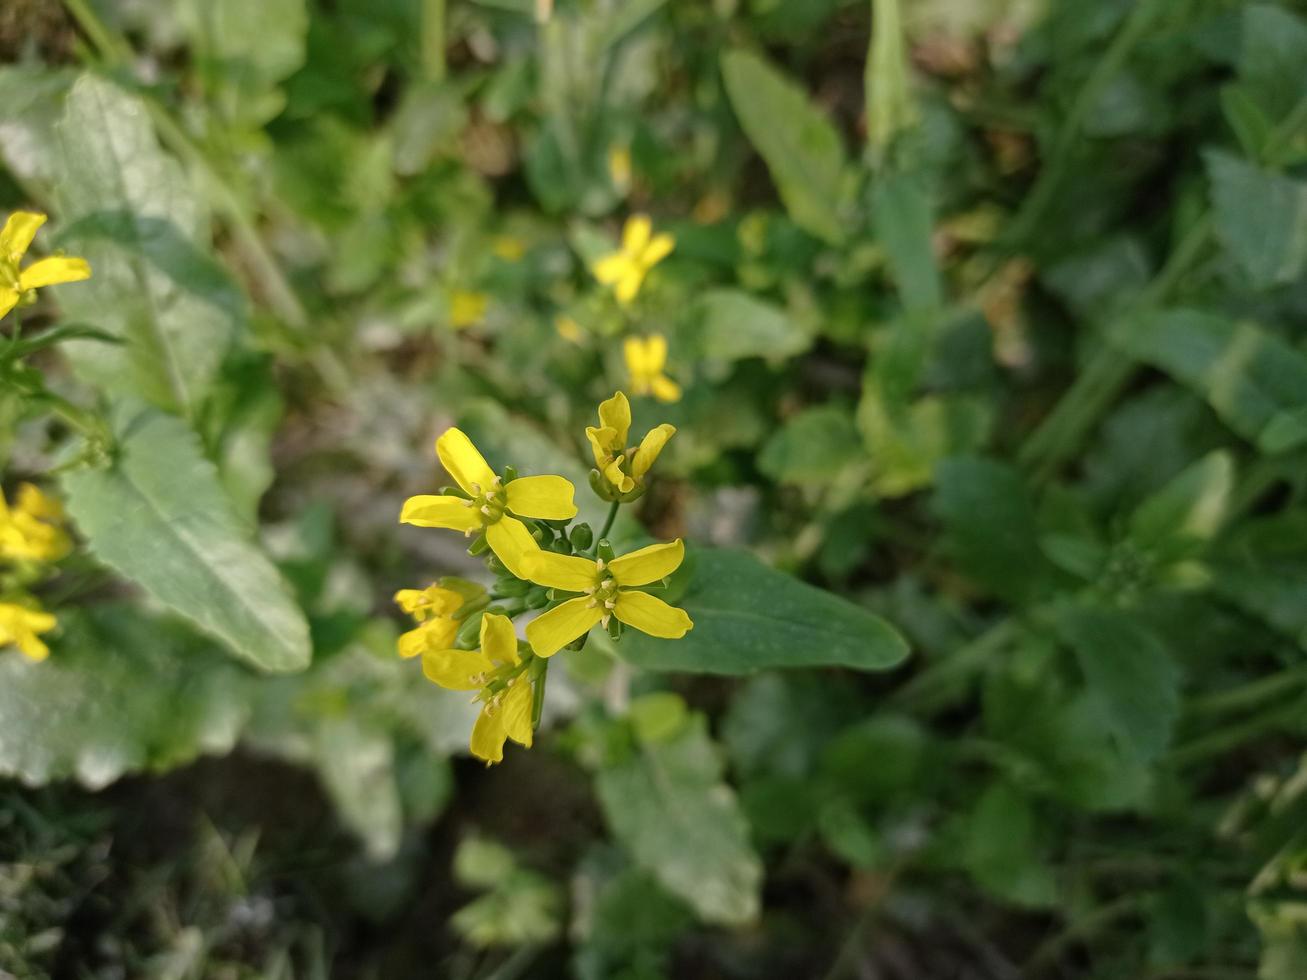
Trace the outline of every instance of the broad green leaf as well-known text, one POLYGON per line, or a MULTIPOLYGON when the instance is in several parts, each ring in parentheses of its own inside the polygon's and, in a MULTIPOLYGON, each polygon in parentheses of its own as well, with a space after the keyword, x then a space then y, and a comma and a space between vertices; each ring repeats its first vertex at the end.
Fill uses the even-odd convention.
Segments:
POLYGON ((1303 649, 1307 649, 1307 514, 1297 510, 1244 522, 1224 537, 1212 562, 1216 590, 1232 602, 1295 640, 1303 649))
POLYGON ((708 736, 703 716, 696 716, 676 739, 638 746, 631 756, 596 774, 596 789, 606 820, 614 836, 627 848, 638 865, 651 873, 663 887, 689 904, 705 922, 737 926, 755 920, 759 912, 762 865, 749 843, 749 831, 734 794, 723 781, 723 767, 718 748, 708 736))
POLYGON ((838 133, 828 119, 810 103, 805 92, 758 55, 742 50, 733 50, 722 54, 721 65, 727 93, 743 130, 767 164, 780 195, 793 220, 815 236, 836 245, 844 238, 844 219, 841 207, 845 194, 845 152, 838 133))
POLYGON ((1161 369, 1200 395, 1232 429, 1258 446, 1265 453, 1281 453, 1307 443, 1307 357, 1253 323, 1237 323, 1223 316, 1193 310, 1177 309, 1138 316, 1121 322, 1111 335, 1112 341, 1133 356, 1161 369))
POLYGON ((1205 156, 1211 184, 1217 233, 1226 248, 1259 289, 1291 283, 1300 276, 1307 262, 1307 184, 1248 163, 1225 153, 1213 151, 1205 156))
POLYGON ((39 65, 22 64, 0 67, 0 160, 13 175, 31 187, 52 188, 57 178, 54 167, 57 154, 56 124, 62 113, 65 98, 77 74, 69 69, 55 69, 39 65))
POLYGON ((1238 70, 1242 83, 1247 86, 1276 121, 1289 115, 1307 85, 1307 22, 1286 7, 1271 3, 1248 3, 1241 12, 1238 70))
POLYGON ((1207 541, 1215 535, 1224 519, 1234 480, 1234 463, 1232 455, 1225 451, 1214 451, 1193 464, 1137 508, 1130 521, 1130 534, 1136 541, 1148 547, 1160 547, 1175 539, 1207 541))
POLYGON ((1058 627, 1064 641, 1074 650, 1091 692, 1100 703, 1110 727, 1125 751, 1141 761, 1153 760, 1167 748, 1180 707, 1180 674, 1168 650, 1153 633, 1125 614, 1104 608, 1080 607, 1067 609, 1059 616, 1058 627))
POLYGON ((967 869, 981 885, 1008 901, 1027 906, 1051 906, 1057 897, 1052 868, 1039 858, 1036 817, 1029 800, 1016 789, 1004 783, 995 783, 980 797, 967 823, 962 858, 967 869))
POLYGON ((108 468, 72 470, 63 476, 70 512, 99 559, 228 646, 233 654, 266 671, 295 671, 307 666, 310 656, 308 625, 279 572, 251 539, 250 529, 239 520, 221 485, 216 468, 202 455, 197 437, 181 421, 153 409, 119 405, 112 422, 117 441, 115 458, 108 468))
POLYGON ((204 753, 225 753, 233 747, 248 715, 253 677, 225 656, 218 647, 179 624, 124 605, 108 604, 58 612, 60 632, 51 639, 51 657, 42 663, 32 663, 13 650, 0 651, 0 773, 33 786, 72 776, 89 788, 100 789, 128 772, 162 770, 183 764, 204 753))
POLYGON ((767 567, 747 552, 697 547, 687 554, 684 591, 677 597, 677 582, 668 598, 690 615, 695 627, 680 640, 657 639, 629 629, 615 648, 620 658, 647 669, 722 674, 746 674, 777 667, 841 666, 864 670, 888 670, 907 657, 908 645, 891 625, 862 607, 767 567))
POLYGON ((690 309, 690 343, 703 360, 733 361, 751 357, 763 357, 773 361, 789 358, 808 349, 813 339, 785 311, 769 303, 756 299, 742 291, 730 289, 713 289, 703 294, 690 309))
POLYGON ((763 473, 780 482, 819 483, 838 475, 847 464, 865 456, 852 416, 848 411, 834 406, 817 406, 805 410, 787 420, 764 446, 759 456, 758 464, 763 473))
POLYGON ((205 209, 178 164, 159 149, 143 102, 109 82, 87 74, 77 81, 67 99, 65 113, 58 126, 57 192, 63 226, 58 246, 88 259, 94 272, 90 280, 57 288, 60 305, 68 317, 105 330, 125 341, 114 348, 95 341, 72 341, 64 347, 79 375, 115 394, 143 398, 168 410, 190 412, 203 398, 244 315, 243 299, 223 268, 210 257, 205 209))
POLYGON ((904 307, 910 314, 939 309, 943 302, 943 290, 934 254, 932 240, 933 227, 931 205, 918 178, 906 175, 898 175, 878 181, 873 198, 873 219, 876 236, 883 245, 904 307))
POLYGON ((403 830, 403 813, 396 779, 393 741, 389 732, 364 724, 357 716, 343 715, 324 719, 314 732, 313 749, 316 768, 341 820, 363 839, 369 857, 378 861, 390 860, 398 851, 403 830))
POLYGON ((1004 463, 973 457, 956 457, 943 461, 936 470, 936 493, 934 509, 944 526, 946 547, 962 571, 987 590, 1015 602, 1029 601, 1046 584, 1050 569, 1039 546, 1034 509, 1019 472, 1004 463))

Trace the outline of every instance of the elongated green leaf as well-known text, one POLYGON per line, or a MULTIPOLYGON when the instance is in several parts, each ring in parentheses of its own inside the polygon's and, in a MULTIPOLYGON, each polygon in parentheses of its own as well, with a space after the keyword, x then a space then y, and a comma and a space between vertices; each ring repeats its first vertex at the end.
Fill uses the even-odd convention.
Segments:
POLYGON ((683 593, 679 595, 676 581, 669 597, 688 612, 696 625, 685 637, 677 640, 656 639, 630 629, 615 648, 621 658, 647 669, 742 675, 769 668, 842 666, 865 670, 884 670, 898 665, 908 654, 908 645, 892 626, 867 610, 768 567, 746 552, 718 549, 695 549, 687 559, 683 593))
POLYGON ((1255 285, 1262 288, 1289 283, 1301 275, 1307 260, 1307 184, 1261 168, 1225 153, 1211 152, 1205 156, 1211 182, 1217 232, 1226 248, 1247 273, 1255 285))
POLYGON ((883 152, 895 135, 915 120, 915 108, 908 90, 908 72, 906 50, 906 34, 903 27, 899 0, 872 0, 873 29, 864 72, 864 85, 868 143, 875 154, 883 152))
POLYGON ((1105 608, 1070 608, 1060 616, 1058 626, 1063 638, 1076 653, 1092 694, 1098 701, 1111 728, 1124 750, 1141 761, 1153 760, 1167 747, 1179 709, 1179 673, 1167 649, 1151 632, 1126 615, 1105 608))
POLYGON ((784 310, 737 290, 715 289, 707 292, 698 299, 691 310, 692 331, 690 343, 696 346, 702 359, 730 361, 751 357, 763 357, 777 361, 805 351, 813 340, 784 310))
POLYGON ((933 250, 931 205, 919 181, 914 177, 899 175, 883 180, 877 185, 873 199, 874 225, 877 237, 883 243, 905 309, 911 313, 938 309, 943 304, 943 291, 933 250))
POLYGON ((626 846, 639 866, 651 872, 665 889, 687 902, 705 922, 736 925, 752 922, 759 912, 762 864, 748 842, 748 828, 733 792, 724 784, 719 750, 709 737, 702 716, 696 716, 675 739, 641 745, 632 756, 598 773, 595 786, 607 821, 614 835, 626 846))
POLYGON ((1194 310, 1180 309, 1143 315, 1123 321, 1111 334, 1112 341, 1135 357, 1159 368, 1200 395, 1233 430, 1256 444, 1265 453, 1281 453, 1307 443, 1307 357, 1252 323, 1237 323, 1225 317, 1194 310))
POLYGON ((795 222, 821 239, 837 245, 845 236, 840 204, 844 196, 845 152, 838 133, 828 119, 808 101, 807 94, 759 56, 745 50, 732 50, 722 55, 721 64, 727 92, 742 128, 766 162, 786 208, 795 222))
POLYGON ((233 747, 248 714, 253 676, 226 658, 218 647, 175 622, 155 617, 123 605, 106 605, 59 612, 60 632, 51 640, 52 655, 43 663, 31 663, 14 651, 0 652, 0 773, 34 785, 72 776, 90 788, 99 789, 128 772, 182 765, 203 753, 224 753, 233 747))
POLYGON ((197 438, 181 421, 153 409, 119 405, 113 424, 118 441, 118 456, 109 468, 72 471, 63 476, 72 515, 98 558, 227 645, 233 654, 266 671, 295 671, 309 664, 310 648, 307 623, 280 574, 251 539, 250 530, 238 520, 213 465, 203 457, 197 438))
POLYGON ((173 411, 190 411, 203 397, 244 314, 243 299, 225 271, 209 255, 206 211, 177 163, 159 149, 143 102, 109 82, 85 75, 72 87, 58 131, 57 190, 63 227, 57 243, 70 253, 86 256, 94 270, 91 280, 57 288, 60 304, 68 317, 108 331, 126 342, 115 349, 94 341, 72 341, 64 347, 79 375, 111 392, 144 399, 173 411))
POLYGON ((1215 535, 1224 519, 1234 479, 1234 463, 1230 452, 1214 451, 1193 464, 1137 508, 1130 521, 1130 535, 1138 543, 1149 550, 1183 548, 1188 543, 1205 542, 1215 535))

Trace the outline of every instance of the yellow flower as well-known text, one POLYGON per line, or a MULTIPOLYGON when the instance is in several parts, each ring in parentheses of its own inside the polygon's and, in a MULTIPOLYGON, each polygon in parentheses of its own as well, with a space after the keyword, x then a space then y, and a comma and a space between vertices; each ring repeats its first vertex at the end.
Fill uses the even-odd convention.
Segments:
POLYGON ((584 335, 583 329, 575 319, 565 314, 559 314, 554 321, 556 332, 564 339, 576 344, 580 344, 584 335))
POLYGON ((401 656, 410 658, 427 650, 438 650, 453 646, 460 624, 452 615, 464 604, 464 597, 456 592, 434 584, 423 590, 407 589, 396 592, 393 600, 420 624, 417 628, 402 634, 398 640, 398 650, 401 656))
POLYGON ((51 285, 84 280, 90 277, 92 271, 84 258, 53 256, 36 261, 22 271, 19 266, 37 231, 48 218, 42 214, 20 211, 10 215, 0 233, 0 318, 5 315, 36 289, 51 285))
POLYGON ((489 297, 483 293, 456 289, 450 296, 449 307, 449 323, 455 329, 462 329, 476 325, 484 319, 489 303, 489 297))
POLYGON ((422 527, 437 527, 463 531, 468 536, 482 530, 490 547, 503 564, 518 578, 524 578, 522 561, 524 556, 539 549, 534 539, 519 517, 547 520, 568 520, 576 516, 573 485, 563 477, 551 475, 520 477, 505 483, 491 469, 481 454, 461 430, 451 427, 437 440, 436 449, 442 465, 470 499, 451 495, 420 495, 408 498, 403 507, 399 522, 422 527))
POLYGON ((668 347, 665 337, 659 333, 646 338, 628 337, 624 343, 624 355, 633 393, 638 396, 651 394, 661 402, 675 402, 681 398, 681 387, 664 373, 668 347))
POLYGON ((11 509, 0 492, 0 559, 54 562, 68 553, 71 547, 70 538, 58 524, 64 519, 64 511, 59 502, 45 495, 31 483, 23 483, 19 488, 15 504, 11 509))
POLYGON ((607 625, 612 614, 625 624, 653 636, 665 638, 680 638, 694 626, 686 612, 636 588, 667 577, 680 566, 684 557, 684 545, 678 538, 675 542, 651 545, 609 561, 537 551, 525 559, 527 578, 534 583, 564 592, 583 593, 547 611, 526 626, 526 635, 536 656, 548 657, 585 634, 597 623, 607 625))
POLYGON ((634 215, 627 220, 623 231, 621 249, 597 261, 593 267, 593 274, 600 283, 613 287, 617 300, 624 305, 629 304, 637 295, 648 272, 675 248, 675 239, 665 232, 653 236, 651 219, 644 215, 634 215))
POLYGON ((647 433, 637 448, 627 448, 627 441, 631 420, 631 410, 625 394, 619 391, 600 405, 598 410, 600 427, 587 427, 586 436, 590 443, 597 467, 609 484, 620 494, 630 493, 642 485, 644 477, 676 430, 674 426, 666 423, 658 425, 647 433))
POLYGON ((620 193, 625 194, 630 187, 632 176, 632 158, 628 148, 619 145, 615 145, 609 148, 608 157, 608 167, 610 179, 614 188, 620 193))
POLYGON ((56 627, 56 618, 43 610, 13 603, 0 603, 0 647, 15 645, 25 656, 34 661, 42 661, 48 656, 49 648, 36 634, 48 632, 56 627))
POLYGON ((512 621, 505 616, 489 613, 481 618, 480 649, 472 651, 452 649, 430 650, 423 653, 423 672, 428 679, 446 689, 460 691, 479 690, 483 706, 471 732, 470 747, 472 754, 490 763, 502 762, 504 742, 509 738, 529 749, 533 740, 532 715, 533 700, 531 684, 518 653, 518 643, 512 621))
POLYGON ((495 255, 506 262, 517 262, 522 259, 526 251, 524 243, 516 237, 506 235, 496 236, 491 246, 495 255))

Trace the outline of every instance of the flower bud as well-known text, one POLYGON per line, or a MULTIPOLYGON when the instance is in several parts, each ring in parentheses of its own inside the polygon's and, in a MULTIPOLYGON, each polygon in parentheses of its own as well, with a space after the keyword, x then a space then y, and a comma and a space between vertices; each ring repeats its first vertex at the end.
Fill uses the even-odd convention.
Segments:
POLYGON ((575 526, 571 531, 569 536, 573 549, 577 551, 585 551, 589 549, 593 543, 594 537, 591 527, 586 523, 582 523, 575 526))
POLYGON ((467 618, 460 626, 457 632, 455 642, 461 648, 472 648, 478 644, 482 616, 480 612, 467 618))
POLYGON ((526 607, 529 609, 538 609, 548 605, 551 600, 549 591, 544 589, 537 588, 526 595, 526 607))
POLYGON ((509 597, 523 597, 534 587, 531 583, 514 578, 509 579, 502 579, 497 582, 495 588, 496 592, 502 596, 509 597))
POLYGON ((599 540, 597 551, 597 557, 607 562, 612 561, 615 557, 615 551, 607 538, 599 540))

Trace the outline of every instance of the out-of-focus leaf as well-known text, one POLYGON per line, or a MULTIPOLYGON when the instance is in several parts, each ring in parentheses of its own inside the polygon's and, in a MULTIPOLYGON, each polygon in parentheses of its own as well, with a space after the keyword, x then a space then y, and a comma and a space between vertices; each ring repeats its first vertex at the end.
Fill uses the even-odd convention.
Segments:
POLYGON ((732 361, 750 357, 761 357, 778 360, 791 357, 806 350, 811 344, 811 338, 785 311, 738 290, 728 289, 714 289, 703 294, 691 308, 689 342, 703 360, 732 361))
POLYGON ((698 547, 687 554, 683 593, 674 578, 672 600, 690 615, 695 627, 680 640, 659 639, 628 629, 614 649, 622 659, 647 669, 726 674, 746 674, 777 667, 843 666, 865 670, 886 670, 898 665, 908 654, 908 645, 891 625, 868 610, 767 567, 746 552, 698 547))
POLYGON ((733 793, 722 780, 722 763, 702 717, 696 716, 676 739, 638 746, 630 757, 598 772, 595 785, 606 819, 615 837, 625 845, 638 865, 652 873, 663 887, 689 904, 705 922, 736 926, 753 921, 759 913, 762 864, 748 842, 748 829, 733 793))
POLYGON ((1042 906, 1053 904, 1057 896, 1052 869, 1039 859, 1035 815, 1028 798, 1006 783, 995 783, 981 796, 967 822, 962 859, 966 868, 981 885, 1003 898, 1021 905, 1042 906))
POLYGON ((1058 626, 1063 639, 1075 652, 1092 694, 1099 700, 1111 728, 1125 750, 1142 761, 1154 759, 1166 749, 1180 709, 1180 675, 1168 650, 1153 633, 1125 614, 1104 608, 1070 607, 1059 616, 1058 626))
POLYGON ((895 135, 915 120, 915 108, 908 89, 908 65, 906 53, 906 35, 903 26, 899 0, 875 0, 872 7, 873 20, 871 41, 864 72, 864 88, 868 143, 874 153, 881 153, 889 146, 895 135))
POLYGON ((1224 538, 1213 563, 1216 590, 1242 608, 1294 639, 1303 649, 1307 649, 1307 515, 1298 510, 1243 523, 1224 538))
POLYGON ((1256 2, 1245 5, 1241 12, 1238 69, 1240 79, 1277 122, 1291 111, 1307 84, 1307 22, 1286 7, 1271 3, 1256 2))
POLYGON ((153 409, 121 405, 115 411, 116 457, 108 468, 73 470, 63 476, 71 513, 98 558, 227 645, 233 654, 266 671, 295 671, 309 664, 310 647, 307 623, 280 574, 252 540, 249 528, 238 519, 222 487, 215 466, 202 456, 196 435, 178 420, 153 409))
POLYGON ((207 254, 209 246, 205 210, 178 164, 159 150, 143 103, 108 81, 87 75, 77 81, 67 99, 65 113, 58 127, 57 191, 63 228, 57 243, 71 253, 87 257, 93 269, 92 279, 56 289, 65 315, 123 338, 122 346, 110 347, 95 341, 71 341, 63 348, 80 375, 110 392, 145 399, 172 411, 191 411, 200 402, 244 316, 243 299, 223 268, 207 254))
POLYGON ((918 179, 904 174, 878 181, 873 200, 874 226, 877 238, 885 248, 902 303, 909 314, 939 309, 943 302, 943 290, 932 246, 932 213, 930 203, 918 179))
POLYGON ((1169 550, 1176 547, 1183 548, 1190 543, 1208 541, 1215 535, 1224 519, 1234 479, 1233 457, 1226 451, 1214 451, 1196 462, 1138 507, 1130 519, 1129 531, 1133 541, 1150 550, 1169 550))
POLYGON ((72 70, 22 64, 0 67, 0 158, 12 174, 33 186, 52 187, 56 179, 57 138, 54 126, 62 114, 65 97, 76 75, 72 70))
POLYGON ((1307 262, 1307 183, 1266 170, 1222 152, 1212 151, 1205 156, 1211 183, 1217 232, 1226 248, 1247 273, 1255 285, 1261 288, 1290 283, 1300 276, 1307 262))
POLYGON ((1307 357, 1252 323, 1237 323, 1225 317, 1194 310, 1180 309, 1147 314, 1125 320, 1111 333, 1112 341, 1134 356, 1161 369, 1202 396, 1231 428, 1257 445, 1265 453, 1281 453, 1307 443, 1307 357))
POLYGON ((765 444, 759 457, 759 468, 767 475, 780 482, 819 483, 835 477, 846 465, 864 456, 851 413, 834 406, 819 406, 806 409, 787 420, 783 427, 765 444))
POLYGON ((314 734, 314 756, 316 767, 341 819, 363 840, 370 858, 379 861, 389 860, 398 852, 403 828, 403 816, 395 772, 393 740, 388 732, 365 726, 356 718, 346 714, 322 720, 314 734))
POLYGON ((122 605, 103 605, 59 612, 60 633, 51 641, 52 655, 43 663, 32 663, 12 650, 0 653, 0 772, 34 785, 72 776, 91 789, 100 789, 128 772, 166 769, 186 763, 204 753, 224 753, 233 747, 248 715, 254 677, 225 657, 219 648, 177 623, 122 605))
POLYGON ((828 119, 809 103, 806 93, 759 56, 741 49, 723 53, 721 63, 726 89, 741 126, 767 164, 784 204, 795 222, 821 239, 837 245, 844 237, 844 222, 841 205, 845 195, 845 153, 839 135, 828 119))

